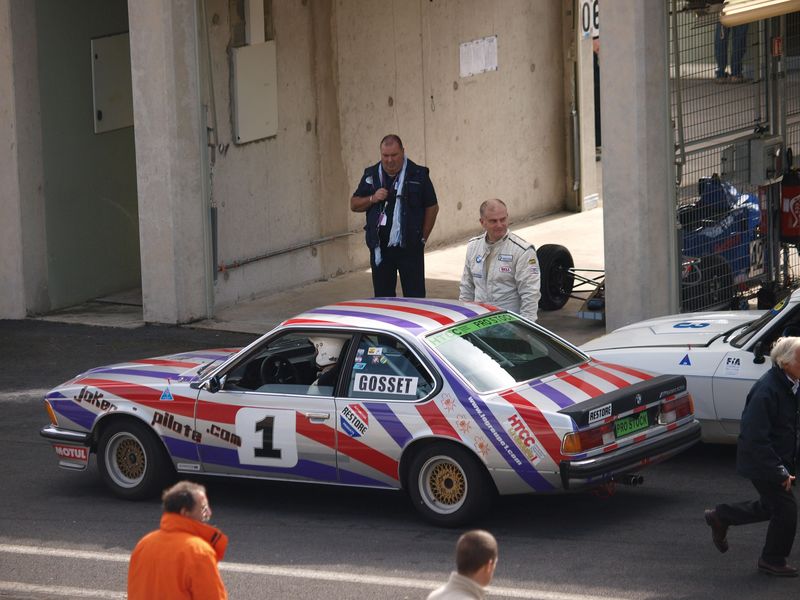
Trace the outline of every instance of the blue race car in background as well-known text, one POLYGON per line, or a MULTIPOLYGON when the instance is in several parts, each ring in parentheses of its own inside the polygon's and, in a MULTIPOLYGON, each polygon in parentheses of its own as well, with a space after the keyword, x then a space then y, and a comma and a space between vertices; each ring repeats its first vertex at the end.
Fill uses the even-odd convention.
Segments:
POLYGON ((681 279, 681 307, 684 312, 722 307, 727 308, 732 304, 737 290, 750 288, 750 283, 761 278, 765 273, 763 236, 761 228, 762 220, 758 197, 752 194, 739 194, 735 187, 715 174, 698 181, 698 201, 678 207, 678 218, 682 228, 681 244, 683 260, 683 269, 681 279))

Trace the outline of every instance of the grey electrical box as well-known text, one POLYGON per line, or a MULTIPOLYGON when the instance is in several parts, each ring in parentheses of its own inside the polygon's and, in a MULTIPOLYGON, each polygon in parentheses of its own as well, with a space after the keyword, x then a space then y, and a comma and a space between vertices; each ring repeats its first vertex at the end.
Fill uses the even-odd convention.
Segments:
POLYGON ((750 157, 750 184, 760 186, 777 183, 782 180, 784 168, 784 156, 783 141, 781 136, 772 136, 758 137, 750 139, 749 153, 750 157))
POLYGON ((102 133, 127 127, 133 126, 133 115, 131 69, 129 33, 114 35, 91 39, 94 122, 94 133, 102 133))
POLYGON ((233 114, 235 143, 240 144, 276 135, 278 128, 277 93, 277 69, 275 40, 263 43, 233 48, 233 114))

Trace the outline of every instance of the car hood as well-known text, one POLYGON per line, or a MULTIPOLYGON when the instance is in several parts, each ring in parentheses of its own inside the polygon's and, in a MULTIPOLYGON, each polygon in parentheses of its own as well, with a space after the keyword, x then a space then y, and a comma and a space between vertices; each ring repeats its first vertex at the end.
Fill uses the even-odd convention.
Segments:
POLYGON ((761 314, 753 311, 728 311, 725 312, 691 313, 666 316, 643 321, 620 328, 608 334, 595 339, 581 346, 582 351, 589 353, 599 350, 659 346, 707 346, 714 337, 752 321, 761 314))
POLYGON ((167 355, 104 366, 91 369, 79 376, 78 380, 89 377, 94 378, 112 377, 124 381, 145 381, 167 380, 173 382, 192 382, 199 378, 198 372, 202 369, 206 372, 215 365, 220 364, 233 354, 239 351, 239 348, 222 348, 187 352, 167 355))

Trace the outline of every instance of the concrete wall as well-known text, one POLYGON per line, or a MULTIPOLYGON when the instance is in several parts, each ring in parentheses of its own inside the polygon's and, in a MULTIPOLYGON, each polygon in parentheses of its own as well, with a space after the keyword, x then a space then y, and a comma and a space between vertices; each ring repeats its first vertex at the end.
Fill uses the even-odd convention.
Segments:
POLYGON ((217 275, 215 305, 221 306, 310 280, 328 277, 369 263, 362 232, 364 215, 350 213, 348 200, 366 166, 379 160, 378 142, 385 133, 396 132, 403 138, 409 157, 430 167, 442 208, 431 242, 460 239, 477 231, 477 206, 488 197, 500 196, 510 204, 512 218, 561 210, 565 199, 565 154, 561 6, 558 2, 426 2, 347 0, 336 2, 273 2, 273 17, 277 49, 279 133, 273 138, 237 146, 231 142, 229 45, 233 20, 226 0, 208 0, 208 10, 219 137, 226 151, 217 155, 214 170, 213 199, 218 209, 218 264, 232 264, 329 236, 354 231, 350 237, 253 262, 217 275), (459 43, 497 34, 499 71, 459 78, 459 43))
POLYGON ((94 297, 140 285, 137 202, 133 133, 131 127, 100 134, 93 133, 91 38, 128 31, 126 0, 96 0, 84 1, 36 0, 36 39, 38 43, 38 69, 41 104, 42 153, 47 232, 48 288, 51 308, 69 306, 94 297))
POLYGON ((10 0, 0 0, 0 139, 5 140, 0 146, 0 223, 2 227, 0 238, 0 279, 3 283, 0 293, 0 318, 22 318, 30 310, 38 312, 48 309, 46 247, 41 152, 41 133, 37 68, 37 40, 35 28, 35 5, 30 2, 21 3, 10 0))
MULTIPOLYGON (((374 2, 354 0, 337 4, 339 93, 343 154, 352 190, 365 166, 378 158, 378 142, 384 133, 397 132, 403 139, 410 158, 429 165, 440 202, 440 213, 432 238, 433 243, 463 237, 478 230, 476 209, 487 197, 502 197, 509 205, 511 217, 552 212, 563 207, 565 196, 564 174, 565 138, 563 105, 562 4, 557 2, 500 1, 374 2), (459 77, 459 44, 490 35, 498 35, 498 70, 464 78, 459 77)), ((360 214, 351 217, 352 227, 361 223, 360 214)))
POLYGON ((210 312, 208 293, 210 269, 206 259, 209 243, 206 227, 208 208, 204 194, 204 157, 205 129, 201 114, 196 3, 192 0, 137 0, 129 4, 132 73, 142 272, 142 290, 145 320, 166 323, 185 322, 208 316, 210 312))

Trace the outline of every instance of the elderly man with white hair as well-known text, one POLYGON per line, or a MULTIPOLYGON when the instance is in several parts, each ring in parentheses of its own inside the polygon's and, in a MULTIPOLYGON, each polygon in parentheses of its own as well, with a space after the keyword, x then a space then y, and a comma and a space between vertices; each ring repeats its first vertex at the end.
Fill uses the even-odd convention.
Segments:
POLYGON ((795 537, 797 522, 797 503, 793 492, 798 458, 798 442, 800 438, 800 409, 797 395, 800 384, 800 337, 781 337, 775 342, 770 355, 773 365, 753 386, 748 395, 742 417, 737 449, 737 473, 750 480, 759 494, 759 499, 731 504, 720 504, 704 513, 706 522, 711 528, 713 543, 720 552, 728 551, 727 531, 730 526, 769 521, 766 540, 757 564, 758 570, 769 575, 785 577, 796 577, 799 571, 786 563, 795 537))

